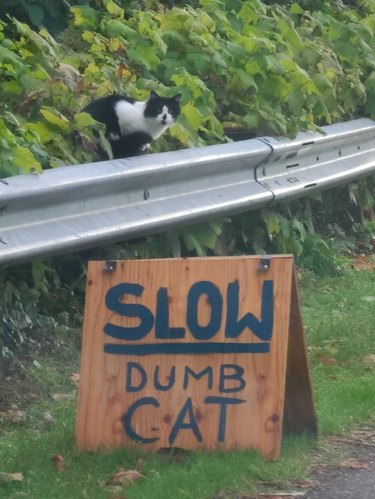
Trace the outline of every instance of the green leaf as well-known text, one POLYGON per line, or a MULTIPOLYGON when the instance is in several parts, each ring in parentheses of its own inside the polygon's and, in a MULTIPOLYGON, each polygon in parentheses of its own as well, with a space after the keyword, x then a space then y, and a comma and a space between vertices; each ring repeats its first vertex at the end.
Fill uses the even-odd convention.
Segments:
POLYGON ((296 90, 291 93, 290 94, 288 100, 288 107, 291 113, 292 113, 297 116, 301 114, 306 101, 306 97, 300 91, 296 90))
POLYGON ((255 91, 257 90, 257 86, 255 82, 255 80, 253 76, 247 72, 241 69, 239 69, 234 73, 234 78, 238 78, 240 81, 244 90, 246 90, 252 87, 255 91))
POLYGON ((121 21, 117 19, 112 19, 107 21, 105 25, 106 29, 106 33, 110 36, 121 36, 127 40, 131 40, 130 41, 139 39, 140 37, 136 30, 126 25, 124 21, 121 21))
POLYGON ((303 222, 299 220, 295 217, 293 217, 292 222, 293 228, 298 231, 300 237, 304 237, 306 233, 306 231, 304 227, 303 222))
POLYGON ((299 256, 302 254, 303 248, 302 244, 294 238, 289 238, 287 239, 287 243, 288 251, 289 251, 294 254, 294 255, 299 256))
POLYGON ((197 255, 200 256, 204 256, 205 254, 204 250, 201 245, 192 234, 188 232, 183 232, 183 237, 184 243, 188 251, 196 251, 197 255))
POLYGON ((151 70, 156 68, 160 62, 160 60, 156 53, 153 51, 151 47, 139 44, 136 48, 134 47, 129 48, 128 53, 129 58, 132 62, 136 64, 140 64, 144 65, 146 69, 151 70))
POLYGON ((53 112, 47 109, 41 109, 40 112, 47 121, 51 124, 55 126, 65 133, 69 133, 70 131, 70 124, 69 120, 59 113, 53 112))
POLYGON ((19 70, 26 69, 26 67, 23 61, 22 60, 18 55, 2 45, 0 45, 0 57, 1 65, 7 64, 11 64, 15 68, 19 70))
POLYGON ((102 127, 99 131, 100 145, 104 150, 110 159, 113 159, 113 154, 111 146, 109 142, 105 136, 105 132, 103 128, 102 127))
POLYGON ((290 7, 290 11, 292 14, 296 14, 301 15, 304 13, 304 9, 299 5, 297 3, 293 3, 290 7))
POLYGON ((173 127, 170 128, 169 134, 173 137, 179 140, 183 145, 188 146, 189 142, 190 136, 189 130, 180 123, 176 123, 173 127))
POLYGON ((268 234, 270 235, 277 234, 280 232, 280 225, 279 220, 276 214, 273 212, 269 210, 263 210, 262 215, 262 217, 266 224, 268 234))
POLYGON ((35 171, 36 172, 41 172, 42 170, 41 164, 36 160, 34 156, 28 148, 22 146, 15 149, 13 160, 15 166, 21 169, 27 173, 35 171))
POLYGON ((283 75, 285 71, 284 70, 281 64, 279 55, 276 56, 272 55, 268 55, 264 57, 266 68, 272 73, 274 73, 278 75, 283 75))
POLYGON ((79 112, 81 113, 77 113, 74 117, 74 127, 79 130, 85 129, 87 127, 98 124, 97 123, 97 121, 93 119, 91 115, 89 113, 85 112, 79 112))
POLYGON ((78 27, 83 27, 96 29, 98 25, 100 13, 99 12, 87 5, 81 5, 79 6, 74 6, 70 8, 71 13, 72 11, 74 25, 78 27))
POLYGON ((277 24, 278 27, 281 33, 287 44, 297 48, 298 49, 302 47, 302 42, 300 37, 298 33, 290 23, 283 19, 280 19, 277 24))
POLYGON ((36 133, 39 136, 42 143, 46 144, 54 139, 55 135, 53 132, 45 123, 41 122, 36 122, 38 123, 27 123, 23 126, 25 130, 29 130, 36 133))
POLYGON ((214 249, 217 243, 217 239, 218 235, 217 231, 209 224, 198 224, 189 228, 187 232, 191 235, 196 243, 198 243, 201 248, 203 247, 205 248, 214 249))
POLYGON ((123 19, 124 17, 124 9, 123 9, 113 2, 113 0, 104 0, 104 4, 106 8, 106 9, 110 14, 120 18, 123 19))
POLYGON ((328 78, 326 75, 320 73, 316 73, 312 75, 312 78, 319 91, 323 93, 327 91, 328 90, 331 92, 333 88, 334 88, 332 83, 328 78))
POLYGON ((183 106, 181 112, 182 110, 183 117, 184 115, 188 122, 190 126, 191 125, 194 130, 199 130, 200 127, 204 118, 203 117, 196 107, 190 102, 189 102, 183 106))
POLYGON ((259 113, 255 112, 250 112, 246 114, 244 118, 244 121, 249 129, 256 129, 258 126, 260 121, 260 117, 259 113))

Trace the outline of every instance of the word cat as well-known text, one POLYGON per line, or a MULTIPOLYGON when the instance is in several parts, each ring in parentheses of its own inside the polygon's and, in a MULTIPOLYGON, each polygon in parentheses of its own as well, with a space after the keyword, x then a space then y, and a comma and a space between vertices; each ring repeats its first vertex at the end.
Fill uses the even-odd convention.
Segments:
MULTIPOLYGON (((150 148, 150 142, 161 136, 176 120, 180 113, 180 105, 181 93, 169 98, 159 96, 156 92, 151 91, 148 101, 138 101, 130 97, 119 95, 112 95, 96 99, 86 106, 83 110, 88 113, 97 121, 106 125, 106 137, 111 146, 114 159, 124 158, 141 154, 150 148)), ((101 159, 108 159, 107 155, 103 149, 98 147, 98 153, 101 159)))

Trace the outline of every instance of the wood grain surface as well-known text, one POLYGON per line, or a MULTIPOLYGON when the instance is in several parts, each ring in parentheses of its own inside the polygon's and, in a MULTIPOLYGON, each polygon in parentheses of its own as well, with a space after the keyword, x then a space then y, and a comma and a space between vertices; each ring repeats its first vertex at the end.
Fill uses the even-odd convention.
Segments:
MULTIPOLYGON (((76 441, 79 449, 143 445, 150 450, 171 446, 194 450, 235 449, 257 449, 267 458, 273 459, 279 456, 283 424, 289 329, 290 321, 294 324, 293 342, 297 343, 297 355, 305 355, 302 325, 291 310, 298 300, 295 289, 292 296, 293 258, 288 256, 272 256, 269 270, 259 269, 260 257, 238 257, 116 261, 112 271, 105 270, 105 262, 89 262, 76 429, 76 441), (229 325, 247 315, 251 314, 260 327, 259 331, 238 327, 235 334, 229 325), (141 334, 142 321, 152 320, 152 326, 144 329, 141 339, 129 339, 132 334, 141 334), (266 333, 271 314, 273 318, 270 341, 260 336, 266 333), (271 285, 273 302, 262 295, 271 285), (137 296, 125 285, 137 285, 137 296), (142 348, 134 354, 126 350, 136 347, 142 348), (128 306, 137 304, 147 308, 142 310, 128 306), (235 302, 236 292, 238 296, 238 311, 235 302)), ((294 424, 292 401, 298 401, 298 389, 309 392, 300 401, 312 400, 306 357, 295 373, 305 379, 294 386, 287 413, 289 423, 294 424)))

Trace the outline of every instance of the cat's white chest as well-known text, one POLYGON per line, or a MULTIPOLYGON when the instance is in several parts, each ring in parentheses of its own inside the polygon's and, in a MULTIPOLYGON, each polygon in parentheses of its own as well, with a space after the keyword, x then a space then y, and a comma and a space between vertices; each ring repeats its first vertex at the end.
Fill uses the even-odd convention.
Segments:
POLYGON ((125 136, 135 132, 144 132, 151 136, 152 140, 158 138, 168 127, 172 123, 164 124, 160 123, 157 117, 145 117, 144 114, 147 103, 148 102, 138 101, 132 104, 124 100, 118 102, 115 107, 115 111, 117 115, 122 136, 125 136))
POLYGON ((115 107, 115 110, 119 121, 119 125, 121 130, 121 135, 127 135, 133 132, 142 131, 146 131, 147 125, 144 113, 146 102, 136 102, 132 104, 124 100, 118 102, 115 107))

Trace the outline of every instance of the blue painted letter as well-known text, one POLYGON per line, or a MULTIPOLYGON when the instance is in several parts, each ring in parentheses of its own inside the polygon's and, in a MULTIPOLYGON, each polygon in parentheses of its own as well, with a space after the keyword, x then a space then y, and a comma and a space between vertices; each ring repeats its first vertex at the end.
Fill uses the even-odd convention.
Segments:
POLYGON ((223 299, 222 298, 219 288, 210 281, 199 281, 191 286, 187 299, 187 317, 186 322, 192 334, 196 339, 203 340, 210 340, 218 331, 221 324, 223 299), (198 303, 202 295, 206 295, 211 309, 211 315, 208 324, 204 326, 198 325, 198 303))
POLYGON ((173 445, 178 433, 182 429, 191 429, 193 432, 197 440, 200 442, 202 441, 202 437, 195 419, 193 410, 192 399, 189 397, 180 412, 173 427, 169 436, 169 444, 173 445), (186 414, 190 415, 189 416, 189 421, 184 424, 184 419, 186 414))
POLYGON ((136 392, 142 390, 146 384, 147 380, 147 375, 145 371, 142 366, 138 363, 134 362, 127 362, 126 382, 126 386, 125 388, 127 392, 136 392), (133 384, 133 370, 135 369, 138 371, 140 378, 138 385, 133 384))
POLYGON ((157 437, 149 438, 147 437, 143 437, 135 432, 132 427, 132 418, 135 411, 140 407, 146 405, 151 405, 155 407, 159 407, 160 405, 156 399, 152 397, 145 397, 138 400, 131 405, 128 410, 123 417, 123 424, 125 432, 131 439, 143 444, 152 443, 160 439, 157 437))
POLYGON ((156 317, 155 326, 155 334, 156 338, 161 339, 177 339, 185 337, 185 329, 182 327, 169 327, 169 311, 168 292, 167 288, 161 288, 158 290, 157 297, 156 317))
POLYGON ((138 284, 125 283, 121 283, 109 289, 105 298, 105 302, 108 309, 124 317, 136 317, 140 319, 140 325, 133 327, 127 327, 114 325, 110 323, 105 324, 104 329, 105 334, 115 338, 126 340, 131 340, 135 341, 144 338, 152 328, 154 321, 153 315, 149 309, 143 305, 139 304, 129 304, 121 302, 121 298, 125 295, 130 295, 138 297, 142 295, 144 287, 138 284))
POLYGON ((208 377, 207 386, 208 389, 211 389, 213 384, 213 371, 212 367, 208 367, 198 373, 195 373, 190 367, 186 366, 185 365, 185 369, 183 385, 183 389, 186 390, 189 384, 189 373, 194 379, 198 380, 205 375, 209 376, 208 377))
POLYGON ((167 385, 164 386, 160 384, 159 379, 159 371, 160 367, 156 366, 154 373, 154 385, 155 389, 162 391, 167 391, 171 389, 174 385, 175 381, 176 367, 172 366, 170 370, 169 376, 167 377, 168 381, 167 385))
POLYGON ((251 313, 245 314, 242 318, 238 319, 239 305, 239 282, 233 282, 228 284, 227 293, 227 314, 225 334, 227 338, 236 338, 247 328, 251 330, 257 337, 263 341, 268 341, 271 339, 273 330, 273 310, 274 306, 273 291, 273 280, 264 280, 262 290, 261 317, 260 321, 251 313))
POLYGON ((219 391, 224 393, 237 392, 243 390, 246 385, 246 383, 242 376, 244 374, 244 370, 242 367, 235 364, 223 364, 220 366, 219 387, 219 391), (233 387, 225 387, 226 380, 234 380, 238 382, 238 385, 233 387), (230 369, 233 371, 231 374, 227 374, 225 370, 230 369))
POLYGON ((241 404, 247 401, 242 399, 219 397, 213 396, 209 396, 204 399, 205 404, 220 404, 219 428, 218 436, 217 439, 219 442, 223 442, 225 437, 226 423, 226 409, 227 405, 236 405, 241 404))

